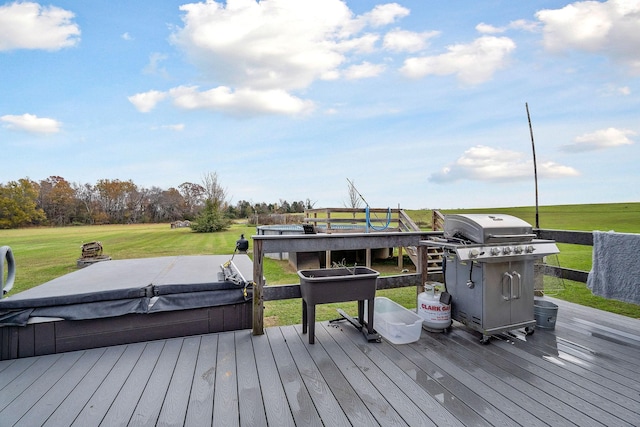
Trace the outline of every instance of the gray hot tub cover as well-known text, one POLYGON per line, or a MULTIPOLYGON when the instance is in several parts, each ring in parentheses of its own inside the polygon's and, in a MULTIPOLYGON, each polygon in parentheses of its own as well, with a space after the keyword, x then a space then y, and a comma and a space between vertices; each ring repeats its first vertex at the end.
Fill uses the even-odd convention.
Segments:
MULTIPOLYGON (((100 262, 58 278, 36 287, 0 300, 0 326, 24 326, 32 317, 44 317, 80 320, 119 316, 134 313, 148 313, 244 303, 246 299, 243 293, 243 288, 234 283, 219 280, 220 265, 228 261, 230 256, 177 256, 100 262)), ((252 276, 252 262, 247 255, 235 255, 233 262, 249 281, 252 276)))

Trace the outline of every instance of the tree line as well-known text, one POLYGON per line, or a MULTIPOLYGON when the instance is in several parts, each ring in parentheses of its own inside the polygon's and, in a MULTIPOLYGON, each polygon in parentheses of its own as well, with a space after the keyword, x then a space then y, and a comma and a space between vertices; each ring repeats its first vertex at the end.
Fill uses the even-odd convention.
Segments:
POLYGON ((300 213, 313 206, 309 200, 292 202, 281 200, 277 203, 252 203, 243 199, 231 205, 225 190, 221 185, 215 172, 204 175, 201 183, 184 182, 176 188, 163 189, 155 186, 147 188, 136 185, 132 180, 100 179, 94 184, 72 183, 59 176, 52 176, 38 182, 27 178, 0 184, 0 229, 15 228, 42 225, 61 226, 76 225, 144 223, 157 223, 196 219, 205 211, 213 211, 227 219, 256 218, 262 215, 300 213))

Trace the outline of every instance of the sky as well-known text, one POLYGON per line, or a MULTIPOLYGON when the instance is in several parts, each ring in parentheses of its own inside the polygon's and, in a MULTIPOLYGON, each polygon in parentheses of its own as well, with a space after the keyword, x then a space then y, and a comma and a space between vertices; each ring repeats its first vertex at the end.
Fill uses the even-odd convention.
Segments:
POLYGON ((536 203, 536 177, 539 205, 640 202, 640 0, 575 1, 456 0, 452 1, 288 0, 236 0, 192 3, 169 0, 52 0, 48 2, 0 2, 0 184, 27 177, 37 182, 58 175, 70 182, 95 184, 100 179, 132 180, 138 187, 170 189, 185 182, 202 183, 204 176, 215 172, 232 205, 243 199, 252 203, 309 200, 316 208, 348 206, 350 180, 369 206, 378 208, 437 209, 532 206, 536 203))

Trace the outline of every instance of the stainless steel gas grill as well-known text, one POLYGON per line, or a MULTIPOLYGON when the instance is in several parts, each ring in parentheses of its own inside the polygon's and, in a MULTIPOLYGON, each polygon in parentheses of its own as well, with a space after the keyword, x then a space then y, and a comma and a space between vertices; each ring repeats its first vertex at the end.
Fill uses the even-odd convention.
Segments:
POLYGON ((446 289, 452 298, 452 318, 481 333, 483 343, 487 343, 491 335, 510 330, 524 328, 526 334, 533 333, 535 324, 534 311, 534 260, 559 252, 554 241, 536 239, 530 224, 518 218, 509 215, 465 214, 445 215, 444 228, 444 237, 421 241, 422 245, 443 248, 443 273, 446 289))

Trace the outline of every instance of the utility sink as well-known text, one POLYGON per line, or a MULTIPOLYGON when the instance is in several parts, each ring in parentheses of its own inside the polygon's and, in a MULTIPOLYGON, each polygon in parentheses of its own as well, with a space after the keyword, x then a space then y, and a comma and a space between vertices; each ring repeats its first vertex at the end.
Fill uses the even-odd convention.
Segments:
POLYGON ((338 268, 303 270, 297 271, 300 279, 302 297, 312 304, 340 302, 369 299, 375 298, 376 283, 379 272, 365 267, 357 266, 353 268, 342 267, 338 268))
POLYGON ((354 301, 358 301, 358 317, 361 325, 367 325, 369 334, 373 334, 373 319, 376 288, 379 272, 366 267, 356 266, 351 268, 345 267, 323 269, 301 270, 297 272, 300 278, 300 286, 303 303, 303 333, 307 333, 307 324, 309 328, 309 343, 314 344, 315 316, 315 304, 354 301), (367 322, 364 322, 364 300, 368 301, 367 322))

